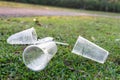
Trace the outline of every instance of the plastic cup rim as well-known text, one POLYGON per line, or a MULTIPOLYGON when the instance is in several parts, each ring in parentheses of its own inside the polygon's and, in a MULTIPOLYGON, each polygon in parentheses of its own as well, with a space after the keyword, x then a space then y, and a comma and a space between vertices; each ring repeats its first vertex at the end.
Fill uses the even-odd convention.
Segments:
MULTIPOLYGON (((44 50, 38 46, 36 45, 31 45, 27 47, 26 47, 24 51, 23 52, 23 56, 22 54, 23 58, 23 61, 26 66, 30 69, 34 71, 38 71, 40 70, 35 70, 32 68, 28 67, 25 60, 24 55, 27 49, 32 48, 30 47, 35 47, 41 49, 42 50, 44 54, 48 54, 49 53, 45 50, 44 50)), ((41 68, 41 70, 42 70, 42 69, 41 68)))

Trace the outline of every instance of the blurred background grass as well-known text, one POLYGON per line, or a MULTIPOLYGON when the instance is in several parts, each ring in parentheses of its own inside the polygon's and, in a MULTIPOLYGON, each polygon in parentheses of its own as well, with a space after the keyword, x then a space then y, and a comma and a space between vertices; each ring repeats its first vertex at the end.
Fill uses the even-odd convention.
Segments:
POLYGON ((33 4, 48 5, 62 7, 75 8, 79 9, 92 10, 99 11, 112 12, 116 12, 120 13, 120 0, 53 0, 55 1, 47 0, 1 0, 4 1, 8 1, 17 2, 28 3, 33 4))

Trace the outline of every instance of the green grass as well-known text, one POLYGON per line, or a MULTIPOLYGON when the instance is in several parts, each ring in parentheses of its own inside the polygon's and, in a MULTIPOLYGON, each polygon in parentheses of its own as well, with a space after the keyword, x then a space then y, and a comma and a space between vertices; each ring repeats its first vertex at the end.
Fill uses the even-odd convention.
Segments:
POLYGON ((59 8, 47 6, 37 5, 24 3, 12 2, 0 1, 0 7, 9 7, 22 8, 34 8, 39 9, 37 8, 44 9, 49 9, 47 8, 54 10, 54 9, 58 9, 59 8))
POLYGON ((57 16, 55 17, 34 17, 14 18, 0 18, 0 69, 0 76, 1 80, 8 80, 6 79, 15 80, 120 80, 120 41, 115 41, 115 39, 120 39, 120 19, 111 18, 95 17, 84 16, 70 17, 63 17, 57 16), (28 69, 24 64, 22 60, 22 53, 26 45, 20 46, 22 45, 13 45, 7 44, 6 39, 11 35, 22 30, 27 29, 32 27, 33 27, 35 28, 38 35, 38 38, 43 38, 49 36, 54 37, 56 41, 66 42, 70 44, 69 46, 62 46, 58 45, 58 51, 46 68, 42 71, 38 72, 34 72, 28 69), (80 35, 102 47, 110 52, 110 54, 105 64, 101 64, 96 62, 71 53, 71 51, 79 35, 80 35), (33 20, 34 18, 38 18, 39 24, 40 22, 43 26, 42 27, 36 24, 33 20), (92 39, 93 36, 96 39, 92 39), (47 28, 44 27, 47 26, 47 28))

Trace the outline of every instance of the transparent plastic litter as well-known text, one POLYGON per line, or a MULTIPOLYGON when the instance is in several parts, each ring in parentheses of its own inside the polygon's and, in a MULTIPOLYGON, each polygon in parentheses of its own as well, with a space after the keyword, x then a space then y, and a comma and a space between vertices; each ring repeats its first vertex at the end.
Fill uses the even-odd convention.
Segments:
POLYGON ((120 41, 120 39, 115 39, 116 42, 120 41))
POLYGON ((23 61, 27 67, 34 71, 36 71, 43 70, 47 65, 54 55, 56 54, 57 50, 57 45, 55 44, 64 45, 68 46, 69 44, 61 42, 54 41, 54 38, 52 37, 46 37, 41 39, 37 39, 37 35, 35 30, 34 28, 30 28, 30 29, 25 30, 12 35, 7 39, 7 43, 12 44, 30 44, 30 46, 29 46, 24 50, 23 55, 23 61))
POLYGON ((74 53, 78 55, 80 55, 86 58, 88 58, 95 61, 100 63, 104 63, 107 58, 109 53, 107 52, 109 51, 107 51, 93 43, 84 38, 80 36, 79 36, 77 40, 75 45, 74 46, 73 51, 72 49, 72 53, 74 53))
POLYGON ((46 37, 41 39, 37 39, 37 35, 35 30, 32 26, 32 28, 19 32, 12 35, 7 39, 7 43, 12 44, 39 44, 47 42, 53 41, 57 44, 63 45, 67 45, 68 47, 69 44, 61 42, 54 41, 54 38, 52 37, 46 37))
POLYGON ((52 37, 44 37, 46 38, 38 39, 39 40, 35 42, 35 44, 39 44, 49 42, 54 40, 54 38, 52 37))
POLYGON ((34 44, 37 40, 37 36, 36 32, 34 28, 30 28, 30 29, 25 30, 12 35, 7 39, 7 43, 12 44, 34 44))
POLYGON ((38 39, 37 43, 36 41, 35 44, 39 44, 49 42, 54 41, 56 44, 68 46, 70 44, 61 42, 56 41, 55 42, 53 37, 44 37, 46 38, 38 39))
POLYGON ((70 44, 66 43, 60 42, 55 41, 56 44, 68 46, 70 44))
POLYGON ((44 69, 55 54, 56 54, 57 50, 57 46, 55 42, 53 41, 49 42, 48 42, 40 44, 35 45, 31 45, 26 48, 23 53, 23 61, 28 68, 34 71, 39 71, 44 69))

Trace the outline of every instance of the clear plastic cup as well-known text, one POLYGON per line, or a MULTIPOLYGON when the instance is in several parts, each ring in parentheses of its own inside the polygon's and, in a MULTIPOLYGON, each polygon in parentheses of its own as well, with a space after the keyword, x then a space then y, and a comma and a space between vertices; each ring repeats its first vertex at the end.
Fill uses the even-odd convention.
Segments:
POLYGON ((34 28, 30 28, 30 29, 25 30, 12 35, 7 39, 7 43, 12 44, 34 44, 37 40, 37 36, 36 32, 34 28))
POLYGON ((57 44, 66 46, 70 45, 68 43, 58 42, 59 41, 54 41, 54 38, 52 37, 44 37, 46 38, 38 39, 37 43, 36 41, 35 44, 39 44, 48 42, 53 41, 57 44))
POLYGON ((48 42, 36 45, 31 45, 26 48, 23 53, 23 61, 28 68, 34 71, 39 71, 44 69, 55 54, 56 54, 57 50, 57 46, 55 42, 51 41, 52 42, 48 42))
POLYGON ((37 43, 36 41, 35 44, 39 44, 49 42, 53 41, 55 39, 52 37, 44 37, 46 38, 38 39, 37 43))
POLYGON ((109 53, 107 52, 109 51, 107 51, 93 43, 84 38, 80 36, 79 36, 77 40, 75 45, 74 46, 74 47, 72 51, 72 53, 74 53, 78 55, 80 55, 86 58, 88 58, 92 60, 96 61, 100 63, 104 63, 107 58, 109 53))

